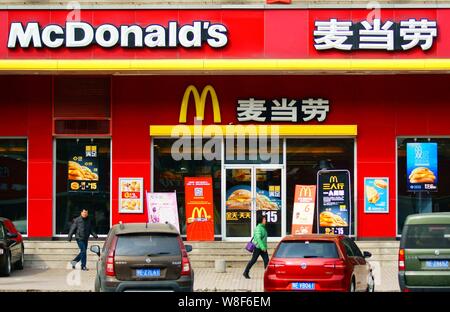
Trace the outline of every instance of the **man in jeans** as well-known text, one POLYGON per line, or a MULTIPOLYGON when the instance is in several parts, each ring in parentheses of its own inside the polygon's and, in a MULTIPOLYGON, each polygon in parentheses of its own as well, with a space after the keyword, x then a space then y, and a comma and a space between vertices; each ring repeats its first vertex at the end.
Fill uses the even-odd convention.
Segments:
POLYGON ((80 216, 74 219, 68 235, 70 243, 74 234, 77 242, 80 252, 74 259, 71 263, 74 270, 76 265, 81 259, 81 269, 85 271, 89 270, 86 268, 87 260, 87 253, 88 241, 91 234, 96 238, 99 236, 94 232, 90 221, 88 218, 88 209, 83 209, 80 216))

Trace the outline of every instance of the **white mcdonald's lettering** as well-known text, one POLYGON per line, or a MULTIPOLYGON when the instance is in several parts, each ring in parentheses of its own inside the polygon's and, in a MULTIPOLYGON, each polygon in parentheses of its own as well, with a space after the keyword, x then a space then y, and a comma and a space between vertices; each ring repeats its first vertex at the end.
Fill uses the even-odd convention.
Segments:
POLYGON ((213 110, 214 120, 215 123, 220 123, 221 121, 220 108, 218 98, 216 93, 214 89, 211 85, 207 85, 200 94, 195 86, 190 85, 186 88, 181 104, 179 120, 180 123, 186 123, 187 115, 187 111, 191 94, 193 94, 196 111, 196 116, 197 120, 204 120, 204 114, 207 96, 210 95, 213 110))

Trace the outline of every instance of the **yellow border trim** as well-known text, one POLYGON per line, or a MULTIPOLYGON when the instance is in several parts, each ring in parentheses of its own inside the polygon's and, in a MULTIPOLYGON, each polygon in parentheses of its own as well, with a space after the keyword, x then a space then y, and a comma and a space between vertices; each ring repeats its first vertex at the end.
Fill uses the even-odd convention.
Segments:
POLYGON ((278 135, 281 137, 306 136, 357 136, 357 125, 152 125, 150 128, 150 136, 155 137, 178 137, 183 135, 200 136, 207 136, 218 135, 229 136, 244 135, 248 136, 259 135, 278 135))
POLYGON ((5 71, 114 71, 122 72, 135 71, 175 71, 291 71, 450 71, 450 59, 157 59, 135 60, 127 59, 121 60, 117 59, 111 60, 100 59, 90 60, 83 59, 79 60, 48 60, 40 59, 28 60, 0 60, 0 72, 5 71))

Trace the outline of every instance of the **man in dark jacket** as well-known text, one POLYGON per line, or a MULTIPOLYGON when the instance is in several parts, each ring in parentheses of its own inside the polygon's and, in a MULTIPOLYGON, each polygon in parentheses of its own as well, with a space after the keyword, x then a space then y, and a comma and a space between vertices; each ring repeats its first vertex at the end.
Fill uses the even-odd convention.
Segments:
POLYGON ((88 242, 90 235, 95 236, 93 237, 98 238, 98 236, 93 229, 90 221, 88 218, 88 209, 83 209, 80 216, 74 219, 68 235, 70 243, 74 234, 77 242, 80 252, 74 259, 71 263, 74 270, 76 265, 81 259, 81 269, 85 271, 89 270, 86 268, 87 258, 87 252, 88 242))

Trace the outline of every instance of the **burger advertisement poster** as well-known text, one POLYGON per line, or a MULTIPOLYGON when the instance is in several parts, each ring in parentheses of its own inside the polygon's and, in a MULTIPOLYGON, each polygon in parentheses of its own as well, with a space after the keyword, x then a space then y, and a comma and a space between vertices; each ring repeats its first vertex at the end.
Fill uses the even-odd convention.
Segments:
POLYGON ((143 178, 119 178, 119 213, 143 213, 143 178))
POLYGON ((406 149, 407 167, 407 190, 412 192, 421 191, 437 191, 438 179, 438 166, 437 147, 437 143, 407 143, 406 149))
POLYGON ((317 175, 318 195, 317 193, 318 203, 318 233, 344 235, 350 235, 349 225, 351 224, 351 189, 350 172, 347 170, 320 170, 317 175))
POLYGON ((80 145, 80 146, 74 155, 68 160, 68 192, 98 192, 98 187, 99 175, 98 170, 97 145, 80 145))
POLYGON ((366 213, 389 213, 389 179, 385 177, 381 178, 370 177, 366 177, 364 181, 364 196, 365 200, 364 211, 366 213))

